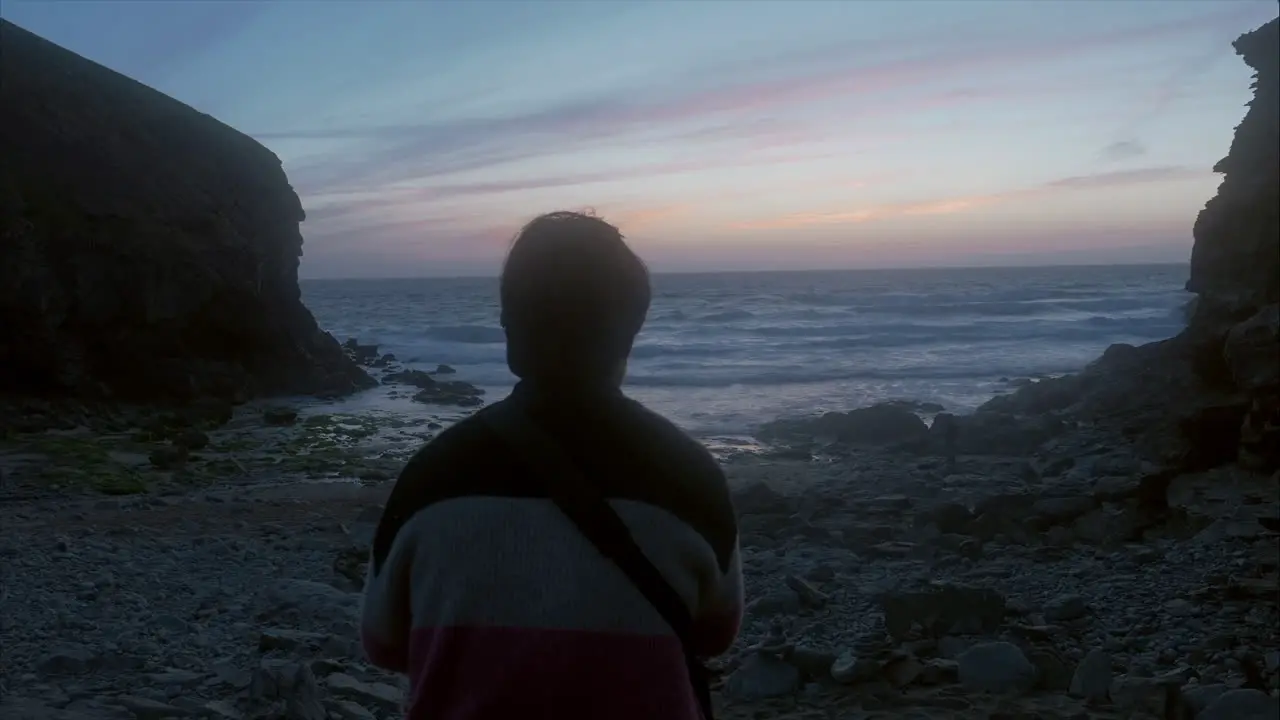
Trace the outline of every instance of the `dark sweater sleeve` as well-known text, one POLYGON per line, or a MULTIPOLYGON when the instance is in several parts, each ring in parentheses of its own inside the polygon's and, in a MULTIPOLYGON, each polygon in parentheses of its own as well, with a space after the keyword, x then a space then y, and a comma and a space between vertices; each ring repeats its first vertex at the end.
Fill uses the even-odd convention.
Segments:
POLYGON ((376 665, 392 671, 403 672, 407 665, 409 638, 413 623, 411 590, 416 550, 413 537, 401 531, 418 511, 431 504, 441 490, 431 482, 429 469, 439 464, 438 443, 429 443, 412 457, 399 476, 385 505, 375 535, 362 599, 361 626, 362 645, 369 660, 376 665))
POLYGON ((726 479, 717 464, 714 468, 715 482, 712 486, 708 510, 711 530, 716 536, 717 554, 721 559, 711 582, 700 595, 699 605, 695 609, 691 640, 695 654, 706 658, 725 653, 735 641, 741 627, 744 609, 744 590, 741 557, 736 523, 726 479))
POLYGON ((381 564, 370 561, 363 594, 361 616, 361 642, 367 657, 373 664, 395 672, 405 672, 408 664, 408 650, 412 621, 410 588, 414 557, 412 538, 398 536, 381 564))

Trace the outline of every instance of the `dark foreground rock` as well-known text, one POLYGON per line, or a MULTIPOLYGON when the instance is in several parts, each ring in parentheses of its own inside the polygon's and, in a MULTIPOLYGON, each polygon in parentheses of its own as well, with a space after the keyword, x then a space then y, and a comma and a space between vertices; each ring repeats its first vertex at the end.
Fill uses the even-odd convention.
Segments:
POLYGON ((150 404, 182 402, 203 397, 237 400, 275 394, 341 394, 374 384, 344 353, 334 338, 320 330, 301 300, 296 276, 303 242, 298 226, 305 214, 276 156, 249 137, 177 101, 0 20, 0 158, 0 328, 0 395, 57 396, 150 404))
POLYGON ((822 442, 869 446, 914 446, 926 441, 929 428, 909 403, 888 402, 845 412, 829 412, 817 418, 781 419, 767 423, 760 427, 756 434, 761 440, 803 443, 808 442, 822 442))
POLYGON ((362 343, 356 338, 349 338, 342 346, 344 351, 351 360, 360 365, 381 370, 382 374, 380 382, 384 385, 402 385, 419 389, 412 397, 417 402, 434 405, 473 408, 483 404, 484 390, 468 382, 457 380, 441 380, 436 376, 456 374, 456 369, 440 363, 433 372, 402 367, 393 354, 379 354, 379 345, 362 343))
POLYGON ((437 380, 432 374, 419 370, 403 370, 386 374, 382 379, 383 384, 400 384, 418 388, 418 392, 412 397, 415 401, 431 404, 464 407, 475 407, 483 404, 484 390, 468 382, 455 380, 437 380))
POLYGON ((412 397, 415 401, 428 404, 464 407, 477 407, 483 404, 483 391, 468 383, 460 381, 438 382, 435 385, 423 388, 412 397))

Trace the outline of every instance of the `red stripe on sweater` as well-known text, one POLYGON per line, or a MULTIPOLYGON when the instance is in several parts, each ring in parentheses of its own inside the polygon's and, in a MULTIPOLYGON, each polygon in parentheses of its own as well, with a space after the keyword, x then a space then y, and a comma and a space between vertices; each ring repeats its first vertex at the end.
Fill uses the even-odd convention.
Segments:
POLYGON ((361 633, 361 643, 365 653, 370 662, 382 668, 395 672, 408 672, 408 657, 407 648, 403 645, 386 641, 378 636, 368 628, 362 628, 361 633))
POLYGON ((697 720, 700 714, 677 637, 570 630, 480 627, 452 627, 435 629, 416 629, 412 632, 408 675, 413 685, 408 720, 509 720, 513 718, 554 718, 558 720, 697 720))

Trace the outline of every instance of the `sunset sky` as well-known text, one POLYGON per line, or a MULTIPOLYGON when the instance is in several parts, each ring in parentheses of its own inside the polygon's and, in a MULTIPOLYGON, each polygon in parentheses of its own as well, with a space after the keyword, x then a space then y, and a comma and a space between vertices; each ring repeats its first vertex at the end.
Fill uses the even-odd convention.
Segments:
POLYGON ((1232 51, 1231 40, 1277 15, 1276 0, 925 1, 799 0, 537 2, 533 0, 404 2, 66 2, 5 0, 0 16, 156 88, 257 138, 279 155, 306 208, 304 277, 355 277, 492 274, 520 223, 541 211, 590 207, 617 224, 657 270, 775 269, 1155 261, 1184 261, 1189 253, 1192 221, 1219 181, 1209 168, 1224 155, 1250 96, 1250 71, 1232 51))

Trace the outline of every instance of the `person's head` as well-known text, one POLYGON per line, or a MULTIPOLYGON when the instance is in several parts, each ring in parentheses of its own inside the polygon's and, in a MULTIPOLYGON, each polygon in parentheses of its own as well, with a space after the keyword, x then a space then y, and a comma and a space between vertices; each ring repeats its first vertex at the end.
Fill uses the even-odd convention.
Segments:
POLYGON ((645 320, 651 299, 648 273, 644 264, 626 244, 620 231, 604 220, 588 213, 554 212, 534 218, 518 234, 505 261, 500 284, 502 325, 506 333, 508 363, 512 373, 523 379, 558 384, 620 384, 634 340, 645 320))

